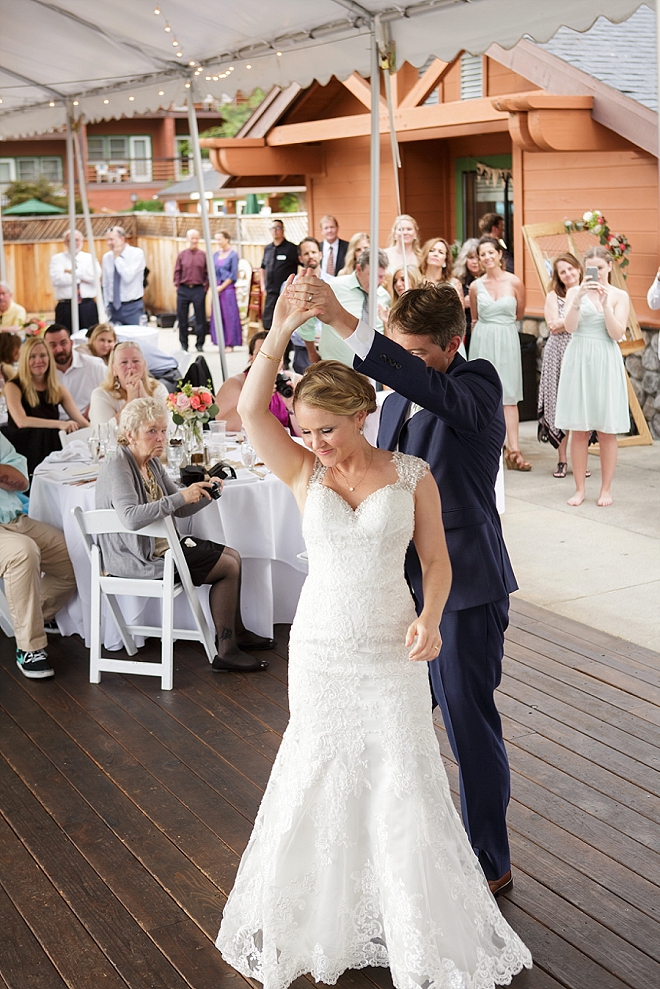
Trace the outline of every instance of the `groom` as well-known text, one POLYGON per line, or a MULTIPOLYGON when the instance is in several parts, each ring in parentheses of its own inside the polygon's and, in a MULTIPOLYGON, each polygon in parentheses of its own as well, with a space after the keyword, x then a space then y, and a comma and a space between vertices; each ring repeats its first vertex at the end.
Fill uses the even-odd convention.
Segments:
MULTIPOLYGON (((505 433, 501 383, 493 366, 485 360, 466 362, 457 352, 465 330, 464 310, 456 290, 447 284, 410 290, 391 308, 387 338, 343 310, 330 289, 314 276, 302 274, 288 293, 306 308, 320 307, 323 321, 329 323, 355 353, 355 369, 396 391, 383 402, 377 446, 418 456, 429 463, 441 495, 444 524, 453 573, 452 586, 440 627, 443 643, 439 657, 429 664, 433 692, 442 712, 450 743, 459 765, 462 814, 467 833, 495 896, 512 888, 506 816, 510 792, 510 774, 494 692, 500 682, 505 632, 508 624, 509 593, 518 589, 503 539, 494 490, 505 433)), ((422 573, 413 543, 406 559, 406 573, 420 612, 422 605, 422 573)))

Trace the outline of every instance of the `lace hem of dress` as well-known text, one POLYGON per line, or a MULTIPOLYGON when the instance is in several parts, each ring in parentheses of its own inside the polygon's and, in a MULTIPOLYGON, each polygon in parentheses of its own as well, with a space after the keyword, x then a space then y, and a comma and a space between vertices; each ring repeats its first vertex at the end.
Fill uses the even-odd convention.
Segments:
MULTIPOLYGON (((368 967, 390 968, 386 944, 381 938, 375 938, 364 945, 353 955, 331 963, 318 945, 311 964, 299 965, 285 974, 268 976, 264 974, 261 963, 262 955, 254 943, 260 939, 260 932, 253 933, 252 949, 237 957, 230 955, 220 947, 222 958, 236 970, 247 978, 262 982, 263 989, 287 989, 298 978, 309 974, 316 982, 334 986, 346 971, 357 971, 368 967)), ((510 944, 507 951, 495 960, 488 957, 483 958, 473 976, 459 970, 451 959, 445 958, 439 960, 443 970, 429 979, 407 973, 396 978, 391 972, 395 989, 493 989, 510 984, 515 976, 525 968, 532 969, 531 953, 518 938, 518 944, 510 944)))

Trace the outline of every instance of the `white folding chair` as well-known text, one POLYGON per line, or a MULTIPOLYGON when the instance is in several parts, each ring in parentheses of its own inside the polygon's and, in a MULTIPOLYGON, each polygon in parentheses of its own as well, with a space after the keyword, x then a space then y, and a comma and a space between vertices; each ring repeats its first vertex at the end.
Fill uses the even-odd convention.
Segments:
POLYGON ((4 591, 4 581, 0 578, 0 628, 7 637, 14 637, 14 632, 13 623, 9 609, 8 603, 4 591))
POLYGON ((100 549, 93 537, 100 534, 121 533, 137 534, 122 524, 115 510, 111 509, 84 512, 77 506, 73 511, 82 534, 91 565, 90 663, 90 683, 100 683, 102 671, 160 676, 163 689, 170 690, 173 685, 173 640, 180 639, 201 641, 211 663, 216 653, 213 634, 204 617, 179 540, 172 517, 152 523, 139 530, 138 535, 167 538, 170 547, 164 557, 164 574, 162 579, 150 579, 109 576, 103 575, 100 549), (154 663, 117 659, 102 655, 101 604, 104 596, 117 625, 126 651, 131 657, 138 651, 133 635, 162 637, 161 663, 154 663), (162 599, 162 627, 126 623, 116 596, 122 594, 162 599), (195 629, 174 629, 174 599, 182 592, 187 599, 195 621, 195 629), (175 564, 178 574, 175 581, 175 564))
POLYGON ((93 429, 90 425, 89 427, 84 427, 70 433, 60 430, 59 435, 63 450, 70 442, 79 441, 86 444, 88 439, 93 434, 93 429))

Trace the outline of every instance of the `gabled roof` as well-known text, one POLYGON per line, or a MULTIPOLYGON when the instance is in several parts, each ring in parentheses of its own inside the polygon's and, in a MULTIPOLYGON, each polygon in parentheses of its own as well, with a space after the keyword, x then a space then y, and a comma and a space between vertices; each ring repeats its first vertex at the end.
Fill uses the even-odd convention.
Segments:
POLYGON ((551 40, 538 46, 656 112, 658 107, 657 88, 658 79, 656 57, 656 18, 655 11, 643 4, 627 21, 616 24, 603 17, 599 18, 587 32, 581 33, 562 26, 551 40))

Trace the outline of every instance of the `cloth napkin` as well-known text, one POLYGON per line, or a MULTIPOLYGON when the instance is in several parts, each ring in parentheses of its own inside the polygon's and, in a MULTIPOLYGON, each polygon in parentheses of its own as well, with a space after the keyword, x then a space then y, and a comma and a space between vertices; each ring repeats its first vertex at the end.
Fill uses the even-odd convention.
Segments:
POLYGON ((92 457, 86 443, 81 440, 73 440, 66 445, 62 450, 52 452, 36 467, 34 473, 44 472, 57 465, 67 463, 77 462, 92 463, 92 457))

